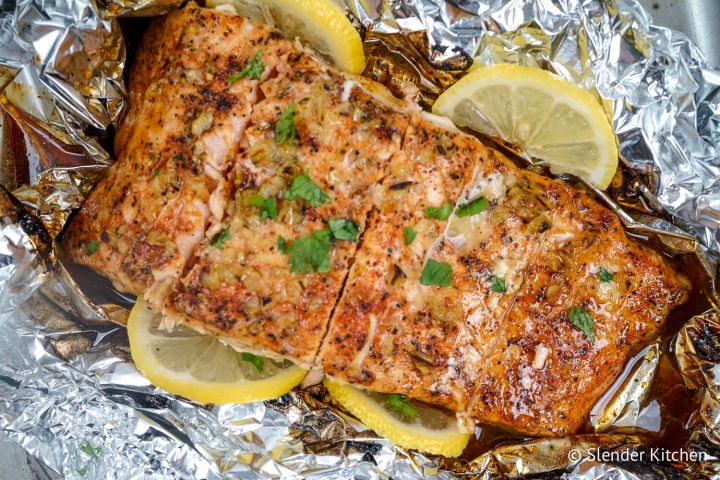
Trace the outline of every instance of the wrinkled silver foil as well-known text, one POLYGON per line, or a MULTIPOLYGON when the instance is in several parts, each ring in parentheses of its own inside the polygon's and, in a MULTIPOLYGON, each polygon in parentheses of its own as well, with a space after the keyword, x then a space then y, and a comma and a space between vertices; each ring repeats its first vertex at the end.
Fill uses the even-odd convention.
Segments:
MULTIPOLYGON (((505 444, 469 461, 430 458, 395 447, 335 408, 320 387, 291 393, 274 401, 244 405, 207 406, 188 402, 158 390, 136 371, 130 359, 124 327, 127 310, 114 304, 100 304, 85 296, 55 254, 52 241, 112 159, 104 149, 109 131, 119 121, 127 103, 122 74, 125 67, 125 44, 117 17, 161 14, 180 5, 178 0, 21 0, 0 6, 0 168, 0 260, 0 429, 65 478, 453 478, 516 478, 541 475, 571 479, 720 478, 720 317, 714 310, 687 320, 667 353, 658 342, 641 351, 590 415, 595 434, 505 444), (597 462, 587 454, 593 447, 613 451, 647 449, 644 434, 657 428, 657 406, 650 396, 663 356, 673 355, 688 388, 702 398, 702 406, 688 427, 693 431, 687 449, 706 453, 708 462, 633 465, 597 462)), ((713 290, 720 242, 720 72, 709 69, 699 51, 684 35, 653 25, 647 13, 632 0, 453 0, 344 0, 352 19, 365 31, 368 48, 385 41, 391 51, 410 58, 407 78, 432 99, 470 64, 519 63, 547 69, 598 94, 614 124, 622 159, 638 191, 657 211, 669 213, 667 220, 620 208, 612 192, 595 192, 619 215, 629 232, 658 239, 672 252, 697 254, 713 290)))

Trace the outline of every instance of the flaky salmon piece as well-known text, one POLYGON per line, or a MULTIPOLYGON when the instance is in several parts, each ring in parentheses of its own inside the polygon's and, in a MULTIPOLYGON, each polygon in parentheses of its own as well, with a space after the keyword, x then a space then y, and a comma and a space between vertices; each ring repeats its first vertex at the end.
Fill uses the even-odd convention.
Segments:
POLYGON ((218 337, 241 350, 290 360, 370 391, 400 394, 457 412, 467 422, 491 423, 527 435, 560 435, 577 431, 596 402, 632 354, 656 336, 667 314, 686 299, 690 285, 661 255, 627 237, 615 215, 572 185, 524 170, 443 119, 421 112, 418 107, 393 99, 384 88, 365 79, 339 72, 270 28, 239 17, 190 5, 155 22, 148 32, 130 78, 131 107, 116 137, 117 161, 69 225, 64 244, 73 259, 109 277, 120 290, 144 296, 155 310, 164 312, 166 328, 179 323, 218 337), (246 69, 260 60, 263 66, 250 76, 246 69))
POLYGON ((402 394, 457 411, 463 411, 473 403, 489 357, 522 285, 522 275, 548 227, 540 214, 548 208, 538 200, 518 195, 513 185, 520 182, 527 184, 542 178, 518 169, 502 155, 481 145, 476 139, 433 122, 432 116, 417 117, 408 131, 402 151, 392 160, 394 173, 384 182, 388 191, 366 232, 320 354, 322 371, 338 380, 361 385, 373 391, 402 394), (449 285, 424 285, 421 278, 431 262, 439 262, 449 269, 452 280, 449 285), (502 283, 502 289, 494 287, 493 280, 502 283), (445 219, 436 218, 443 209, 445 219))
MULTIPOLYGON (((258 89, 258 81, 248 77, 230 83, 229 77, 242 69, 265 43, 281 37, 276 31, 256 28, 250 21, 237 17, 227 23, 227 16, 196 7, 190 7, 154 22, 144 40, 130 77, 131 107, 119 129, 115 144, 118 160, 91 194, 65 234, 65 245, 73 260, 106 273, 119 290, 145 296, 151 305, 161 309, 168 289, 185 269, 186 262, 204 238, 209 226, 222 220, 230 192, 226 174, 234 162, 258 89)), ((278 64, 273 50, 265 54, 266 62, 278 64)))
POLYGON ((246 133, 246 146, 234 169, 235 199, 230 203, 223 222, 225 240, 221 246, 210 242, 200 252, 190 271, 175 288, 164 311, 168 318, 232 340, 236 347, 270 356, 287 358, 309 368, 326 332, 329 316, 335 305, 366 224, 378 183, 385 175, 389 160, 399 149, 408 121, 395 113, 395 101, 387 93, 385 98, 374 96, 364 88, 362 81, 344 77, 297 50, 287 56, 274 77, 264 82, 260 88, 263 100, 255 105, 246 133), (295 139, 278 140, 277 123, 290 108, 293 112, 295 139), (294 259, 305 260, 325 249, 328 265, 307 269, 293 264, 294 259), (333 225, 344 225, 356 234, 339 238, 332 230, 333 225), (294 193, 304 185, 320 198, 315 200, 294 193), (277 214, 271 214, 262 202, 271 202, 277 214))
POLYGON ((586 194, 563 183, 536 176, 530 185, 515 184, 523 189, 522 195, 543 197, 549 207, 540 213, 548 228, 536 244, 525 268, 507 273, 522 284, 514 296, 514 304, 504 321, 477 387, 477 394, 467 416, 530 435, 563 435, 576 432, 587 420, 590 408, 620 374, 628 358, 654 338, 672 308, 686 300, 690 285, 684 276, 676 274, 658 253, 627 238, 617 217, 586 194), (592 323, 584 332, 578 325, 584 318, 592 323))
POLYGON ((483 160, 477 157, 475 140, 459 132, 440 127, 419 115, 413 115, 401 149, 391 160, 389 173, 381 185, 383 195, 371 214, 361 247, 352 266, 343 294, 338 303, 318 360, 319 368, 336 380, 355 384, 376 392, 399 393, 453 410, 463 410, 472 394, 475 365, 472 359, 477 349, 473 336, 464 323, 451 315, 459 308, 439 295, 432 298, 430 308, 423 299, 420 279, 427 251, 446 228, 449 211, 472 176, 475 163, 483 160), (468 361, 457 362, 458 357, 468 361))

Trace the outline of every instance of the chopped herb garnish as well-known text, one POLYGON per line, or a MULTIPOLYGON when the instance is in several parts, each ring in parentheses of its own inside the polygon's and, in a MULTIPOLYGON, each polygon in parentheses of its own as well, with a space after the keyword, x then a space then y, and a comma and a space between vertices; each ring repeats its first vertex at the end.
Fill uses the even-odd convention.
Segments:
POLYGON ((360 230, 358 226, 354 221, 347 219, 333 219, 328 222, 328 229, 314 232, 310 235, 294 240, 289 246, 283 237, 278 237, 277 245, 280 252, 289 254, 290 272, 295 273, 309 273, 314 272, 325 273, 330 271, 330 252, 333 240, 357 241, 360 230))
POLYGON ((260 80, 265 67, 261 57, 261 50, 259 50, 245 67, 239 72, 228 77, 228 82, 233 83, 244 78, 249 77, 256 80, 260 80))
POLYGON ((502 278, 496 276, 492 276, 491 279, 491 290, 494 292, 498 293, 502 293, 506 292, 506 287, 505 280, 502 278))
POLYGON ((469 202, 464 204, 457 207, 456 212, 457 217, 463 217, 475 215, 485 210, 488 206, 488 201, 483 197, 479 197, 469 202))
POLYGON ((389 394, 384 401, 387 408, 402 415, 408 419, 414 419, 418 417, 418 412, 409 402, 405 396, 400 394, 389 394))
POLYGON ((433 218, 441 220, 445 220, 449 217, 452 212, 452 205, 446 201, 441 207, 431 207, 425 209, 425 218, 433 218))
POLYGON ((274 197, 266 199, 259 195, 254 195, 250 201, 252 205, 260 209, 260 217, 262 221, 268 218, 272 219, 276 219, 278 216, 277 203, 277 199, 274 197))
POLYGON ((410 245, 412 244, 417 235, 417 232, 411 227, 408 226, 404 227, 404 237, 405 245, 409 246, 410 245))
POLYGON ((99 457, 98 456, 102 451, 102 447, 93 447, 87 440, 83 440, 80 445, 80 450, 95 459, 99 457))
POLYGON ((288 248, 286 240, 281 236, 278 236, 277 243, 277 247, 279 252, 284 254, 288 252, 288 248))
POLYGON ((420 281, 422 285, 430 286, 449 287, 452 283, 453 277, 452 268, 449 264, 438 262, 430 258, 425 265, 421 274, 420 281))
POLYGON ((228 240, 230 236, 229 231, 226 229, 218 233, 213 236, 209 243, 210 245, 215 247, 218 249, 222 249, 223 244, 228 240))
POLYGON ((282 144, 289 140, 292 144, 296 137, 296 133, 294 119, 296 109, 296 105, 292 102, 280 115, 275 125, 275 129, 277 136, 277 143, 282 144))
POLYGON ((614 275, 601 266, 601 267, 598 268, 597 275, 601 282, 605 283, 610 282, 614 280, 614 275))
POLYGON ((354 221, 346 219, 333 219, 328 222, 330 232, 335 240, 345 240, 354 242, 357 241, 360 230, 358 225, 354 221))
POLYGON ((316 272, 325 273, 330 271, 330 250, 332 245, 330 232, 326 230, 317 231, 308 236, 297 239, 288 247, 290 270, 293 273, 307 273, 316 272))
POLYGON ((155 169, 152 176, 153 179, 157 177, 160 173, 161 172, 161 168, 159 167, 155 169))
POLYGON ((589 340, 594 343, 595 339, 595 325, 592 318, 582 307, 576 306, 569 311, 568 317, 571 323, 586 334, 589 340))
POLYGON ((95 240, 88 242, 86 246, 86 251, 88 256, 91 256, 96 252, 98 248, 98 244, 95 240))
POLYGON ((76 469, 76 473, 81 476, 86 476, 88 470, 87 467, 83 466, 76 469))
POLYGON ((289 190, 286 195, 287 200, 295 200, 299 198, 308 201, 312 207, 316 208, 322 204, 327 203, 331 200, 329 196, 318 187, 307 174, 303 174, 296 177, 293 181, 289 190))
POLYGON ((243 352, 241 355, 242 360, 251 363, 256 369, 258 373, 262 373, 264 366, 264 358, 253 354, 248 352, 243 352))

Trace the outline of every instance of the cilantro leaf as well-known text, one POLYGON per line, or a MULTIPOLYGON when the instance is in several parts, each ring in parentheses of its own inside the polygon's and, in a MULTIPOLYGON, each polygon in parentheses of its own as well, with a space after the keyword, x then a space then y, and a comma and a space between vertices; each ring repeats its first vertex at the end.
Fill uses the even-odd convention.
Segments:
POLYGON ((404 228, 404 237, 405 245, 408 246, 412 244, 417 235, 417 232, 411 227, 407 226, 405 227, 404 228))
POLYGON ((318 187, 307 174, 301 174, 294 179, 289 190, 286 195, 286 198, 290 200, 295 200, 299 198, 308 201, 313 208, 316 208, 322 204, 327 203, 331 200, 329 196, 318 187))
POLYGON ((80 450, 95 459, 99 457, 97 456, 101 453, 102 449, 101 447, 93 447, 91 443, 86 440, 83 440, 80 445, 80 450))
POLYGON ((395 412, 399 413, 403 416, 409 419, 414 419, 418 417, 418 412, 409 402, 405 396, 400 394, 389 394, 384 401, 387 408, 395 412))
POLYGON ((492 276, 491 279, 491 290, 494 292, 498 293, 502 293, 506 292, 506 287, 505 280, 502 278, 496 276, 492 276))
POLYGON ((239 72, 228 77, 228 82, 233 83, 244 78, 249 77, 256 80, 260 80, 265 68, 265 66, 262 60, 261 55, 262 51, 258 49, 258 51, 247 65, 239 72))
POLYGON ((432 286, 449 287, 452 283, 453 277, 452 268, 449 264, 438 262, 430 258, 425 265, 421 274, 420 281, 421 285, 432 286))
POLYGON ((289 140, 292 144, 296 137, 294 118, 296 110, 296 105, 292 102, 281 114, 275 124, 275 130, 277 135, 276 139, 278 144, 282 144, 289 140))
POLYGON ((328 223, 330 232, 335 240, 345 240, 354 242, 357 241, 360 230, 358 225, 354 221, 347 219, 331 219, 328 223))
POLYGON ((463 217, 475 215, 485 210, 488 206, 488 201, 483 197, 479 197, 469 202, 464 204, 457 207, 456 212, 457 217, 463 217))
POLYGON ((277 199, 274 197, 268 198, 266 199, 259 195, 255 195, 251 198, 250 203, 254 206, 260 209, 260 217, 262 221, 268 218, 272 219, 276 219, 278 216, 277 203, 277 199))
POLYGON ((97 250, 98 248, 98 244, 95 240, 88 242, 86 245, 86 252, 88 256, 92 256, 97 250))
POLYGON ((278 236, 277 243, 277 247, 279 252, 285 254, 288 252, 288 246, 286 241, 282 236, 278 236))
POLYGON ((262 373, 264 366, 264 358, 253 354, 248 352, 243 352, 241 355, 242 360, 251 363, 256 369, 258 373, 262 373))
POLYGON ((579 329, 584 332, 590 341, 594 343, 595 341, 595 325, 592 318, 582 307, 576 306, 569 311, 568 317, 570 322, 579 329))
POLYGON ((601 282, 605 283, 610 282, 614 280, 614 275, 601 266, 601 267, 598 268, 597 274, 601 282))
POLYGON ((210 245, 215 247, 219 250, 222 249, 224 243, 228 240, 230 236, 229 231, 226 229, 218 233, 213 236, 209 243, 210 245))
POLYGON ((441 207, 431 207, 425 209, 425 218, 433 218, 441 220, 445 220, 449 217, 452 212, 452 206, 449 202, 445 202, 441 207))
POLYGON ((330 271, 330 262, 331 236, 328 230, 317 231, 305 237, 294 240, 288 248, 290 268, 291 273, 307 273, 316 272, 325 273, 330 271))

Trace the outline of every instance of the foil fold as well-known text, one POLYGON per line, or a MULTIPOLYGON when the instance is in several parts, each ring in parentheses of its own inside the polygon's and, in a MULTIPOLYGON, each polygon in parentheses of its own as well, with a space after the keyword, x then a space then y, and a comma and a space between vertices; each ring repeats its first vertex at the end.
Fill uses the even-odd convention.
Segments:
MULTIPOLYGON (((715 311, 692 318, 681 329, 669 354, 653 343, 640 353, 590 417, 594 433, 566 438, 520 441, 494 448, 473 459, 437 459, 400 449, 369 431, 335 406, 319 386, 271 401, 245 405, 205 406, 182 400, 153 387, 132 365, 124 327, 129 298, 117 305, 84 295, 53 240, 111 161, 104 147, 127 105, 123 76, 126 51, 118 17, 161 14, 181 4, 174 0, 60 0, 42 3, 20 0, 0 10, 0 183, 0 317, 0 429, 65 478, 441 478, 486 478, 559 477, 571 479, 710 478, 720 476, 717 465, 720 454, 720 319, 715 311), (644 434, 652 430, 649 398, 663 355, 674 355, 687 386, 702 396, 702 407, 687 427, 693 431, 687 448, 704 452, 712 462, 628 465, 593 460, 590 450, 635 451, 649 448, 644 434)), ((366 75, 390 85, 397 95, 417 89, 425 106, 473 64, 518 63, 546 69, 593 92, 601 99, 617 133, 624 173, 633 175, 635 196, 653 206, 650 212, 618 202, 618 191, 594 192, 619 215, 629 233, 658 239, 675 254, 696 255, 708 278, 708 292, 713 295, 720 245, 720 72, 708 68, 698 49, 683 35, 654 25, 649 15, 634 0, 406 0, 343 0, 352 18, 364 31, 370 62, 366 75)))
POLYGON ((29 296, 44 283, 50 273, 51 255, 51 245, 49 236, 40 220, 25 210, 18 200, 13 197, 6 189, 0 187, 0 322, 21 307, 29 296))
POLYGON ((702 402, 698 415, 691 426, 692 432, 688 448, 705 453, 708 461, 684 465, 684 471, 693 478, 715 478, 720 476, 720 366, 720 313, 714 309, 691 318, 682 328, 675 339, 674 346, 676 356, 685 384, 690 388, 702 392, 702 402))

